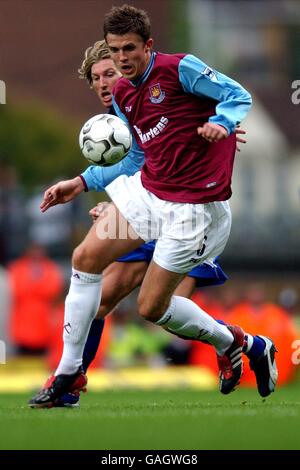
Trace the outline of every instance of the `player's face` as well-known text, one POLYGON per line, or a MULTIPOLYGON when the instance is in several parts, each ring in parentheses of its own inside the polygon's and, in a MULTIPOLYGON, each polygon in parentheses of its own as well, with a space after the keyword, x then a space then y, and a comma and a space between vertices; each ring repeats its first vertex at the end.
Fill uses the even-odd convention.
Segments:
POLYGON ((110 108, 112 104, 112 90, 115 84, 121 75, 118 71, 112 59, 103 59, 98 62, 94 64, 91 69, 92 85, 93 90, 95 91, 102 103, 106 108, 110 108))
POLYGON ((146 44, 140 36, 135 33, 128 33, 124 35, 117 35, 109 33, 106 38, 106 41, 108 45, 113 59, 118 69, 124 77, 130 80, 138 79, 146 70, 150 60, 151 54, 151 50, 153 43, 153 39, 148 39, 146 44))

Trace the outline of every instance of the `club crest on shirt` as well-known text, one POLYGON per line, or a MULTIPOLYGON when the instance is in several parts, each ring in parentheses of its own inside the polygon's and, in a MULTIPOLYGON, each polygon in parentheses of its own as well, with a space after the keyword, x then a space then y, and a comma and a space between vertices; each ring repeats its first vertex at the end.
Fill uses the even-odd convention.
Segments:
POLYGON ((164 100, 165 96, 165 92, 161 90, 160 84, 158 83, 149 87, 150 99, 151 102, 154 103, 160 103, 164 100))

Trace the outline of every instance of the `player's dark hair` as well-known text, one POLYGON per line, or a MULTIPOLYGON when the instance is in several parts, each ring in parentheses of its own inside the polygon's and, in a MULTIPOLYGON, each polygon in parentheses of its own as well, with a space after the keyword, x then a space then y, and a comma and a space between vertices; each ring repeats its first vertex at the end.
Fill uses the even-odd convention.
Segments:
POLYGON ((110 12, 105 15, 103 27, 104 35, 105 40, 108 34, 123 35, 129 33, 134 33, 140 36, 145 43, 150 37, 151 33, 151 25, 150 20, 148 14, 144 10, 138 9, 130 5, 125 4, 119 7, 113 7, 110 12))

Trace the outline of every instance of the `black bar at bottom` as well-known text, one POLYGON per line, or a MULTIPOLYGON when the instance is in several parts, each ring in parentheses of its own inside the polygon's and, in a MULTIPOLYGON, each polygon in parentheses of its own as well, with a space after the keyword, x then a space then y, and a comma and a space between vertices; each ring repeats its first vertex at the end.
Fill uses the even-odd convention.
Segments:
POLYGON ((287 458, 300 458, 300 451, 295 450, 254 450, 236 451, 230 450, 226 451, 212 450, 136 450, 91 450, 67 451, 49 450, 26 451, 21 450, 19 451, 0 451, 0 465, 6 464, 18 463, 23 465, 28 463, 38 465, 40 470, 42 464, 46 465, 54 463, 59 464, 72 464, 72 470, 76 464, 82 469, 84 465, 96 464, 95 470, 100 467, 114 466, 116 465, 134 469, 143 467, 164 465, 197 466, 207 464, 211 466, 213 462, 220 462, 225 469, 232 462, 247 459, 247 463, 262 463, 263 459, 268 459, 269 464, 275 460, 285 463, 287 458))

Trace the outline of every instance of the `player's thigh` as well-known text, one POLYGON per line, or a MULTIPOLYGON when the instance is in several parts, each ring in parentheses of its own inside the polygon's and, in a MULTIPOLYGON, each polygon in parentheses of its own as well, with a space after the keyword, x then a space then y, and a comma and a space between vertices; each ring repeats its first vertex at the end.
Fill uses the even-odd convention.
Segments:
POLYGON ((103 274, 103 287, 102 292, 101 305, 104 315, 110 312, 119 302, 133 291, 137 287, 141 284, 143 280, 148 267, 147 263, 143 261, 139 261, 137 262, 114 262, 106 268, 103 274))
POLYGON ((194 292, 194 291, 196 287, 196 279, 192 277, 188 276, 185 276, 181 281, 177 287, 174 293, 174 295, 176 295, 187 298, 190 298, 194 292))
POLYGON ((172 295, 183 277, 184 275, 166 270, 153 261, 150 264, 143 281, 138 298, 139 312, 142 316, 151 321, 157 321, 167 309, 172 295))
POLYGON ((121 214, 112 202, 101 214, 101 216, 93 225, 83 241, 74 251, 73 256, 73 268, 86 272, 97 273, 101 272, 112 262, 117 258, 140 246, 145 242, 136 235, 127 221, 121 214))

